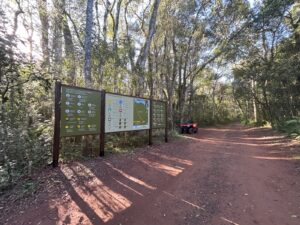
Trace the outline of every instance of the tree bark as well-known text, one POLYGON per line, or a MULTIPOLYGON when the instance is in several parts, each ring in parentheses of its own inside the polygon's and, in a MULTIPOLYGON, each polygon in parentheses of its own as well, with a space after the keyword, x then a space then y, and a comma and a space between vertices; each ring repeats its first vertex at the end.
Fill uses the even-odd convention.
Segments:
POLYGON ((84 73, 84 78, 86 87, 90 87, 92 86, 91 69, 91 60, 92 42, 92 38, 93 18, 93 0, 87 0, 86 17, 85 39, 85 45, 84 43, 85 50, 85 54, 84 73))
POLYGON ((113 52, 114 50, 115 54, 117 54, 118 44, 118 35, 119 25, 120 11, 122 3, 123 0, 119 0, 117 4, 117 6, 115 18, 115 23, 113 35, 113 52))
POLYGON ((41 43, 43 58, 43 66, 48 67, 49 67, 50 63, 50 57, 48 45, 49 45, 49 32, 48 34, 49 26, 48 16, 47 5, 47 0, 37 0, 37 1, 39 16, 41 24, 41 43))
MULTIPOLYGON (((75 82, 76 71, 75 58, 75 52, 73 40, 70 28, 68 22, 66 13, 65 15, 63 19, 63 34, 64 38, 66 59, 67 63, 67 77, 68 83, 73 84, 74 86, 75 82)), ((65 12, 65 0, 63 0, 62 11, 63 12, 65 12)))
POLYGON ((135 52, 132 46, 132 41, 130 37, 129 31, 128 18, 127 20, 128 7, 132 0, 128 0, 125 5, 124 14, 125 25, 126 33, 126 39, 128 47, 128 55, 130 62, 131 70, 134 70, 135 65, 134 60, 135 52))
POLYGON ((62 29, 63 13, 62 9, 63 1, 61 0, 54 0, 53 2, 55 10, 54 12, 54 16, 53 35, 53 41, 52 45, 53 59, 53 66, 54 76, 56 77, 60 77, 62 73, 62 29))
POLYGON ((105 45, 107 45, 107 21, 110 8, 110 6, 111 4, 109 0, 106 0, 105 7, 105 11, 103 21, 103 40, 105 45))
MULTIPOLYGON (((119 67, 119 63, 118 46, 118 35, 119 27, 120 13, 122 2, 124 0, 118 0, 117 5, 115 17, 114 21, 113 38, 113 45, 114 61, 115 67, 117 68, 119 67)), ((116 71, 114 75, 114 92, 118 92, 118 72, 116 71)))
POLYGON ((138 86, 139 84, 138 93, 136 94, 141 94, 141 92, 144 86, 144 73, 146 61, 147 58, 149 53, 150 47, 153 37, 155 33, 156 27, 156 20, 158 12, 158 9, 160 4, 160 0, 155 0, 152 11, 151 18, 150 17, 148 32, 145 43, 136 62, 135 71, 138 75, 139 79, 138 80, 138 86))
MULTIPOLYGON (((252 100, 253 108, 253 115, 254 121, 256 124, 257 120, 257 107, 255 98, 253 96, 252 100)), ((252 93, 255 93, 255 85, 256 87, 254 79, 251 80, 251 85, 252 93)))

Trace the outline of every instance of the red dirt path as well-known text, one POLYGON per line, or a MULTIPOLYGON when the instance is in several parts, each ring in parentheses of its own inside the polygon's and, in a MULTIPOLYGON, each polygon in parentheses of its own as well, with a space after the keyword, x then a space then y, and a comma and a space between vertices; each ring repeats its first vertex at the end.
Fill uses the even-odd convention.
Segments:
POLYGON ((300 161, 291 156, 300 149, 296 144, 268 129, 252 128, 246 128, 239 125, 231 125, 220 128, 212 128, 200 129, 198 135, 188 135, 181 139, 173 141, 169 144, 159 145, 139 151, 132 155, 116 155, 94 160, 62 166, 58 169, 45 171, 40 180, 40 187, 35 196, 22 201, 13 203, 9 201, 3 206, 3 198, 0 204, 1 211, 0 224, 18 225, 25 224, 74 224, 141 225, 146 224, 181 225, 185 224, 230 225, 250 225, 254 224, 267 225, 300 225, 300 161))

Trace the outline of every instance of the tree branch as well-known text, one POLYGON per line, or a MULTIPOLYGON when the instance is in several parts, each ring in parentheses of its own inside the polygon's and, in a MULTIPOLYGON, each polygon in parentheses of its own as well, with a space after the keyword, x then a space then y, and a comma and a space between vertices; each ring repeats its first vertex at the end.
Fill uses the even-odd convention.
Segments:
POLYGON ((67 13, 65 9, 64 11, 64 14, 67 15, 67 16, 70 20, 72 24, 78 40, 81 47, 84 49, 84 45, 81 39, 76 25, 74 21, 68 12, 67 13))

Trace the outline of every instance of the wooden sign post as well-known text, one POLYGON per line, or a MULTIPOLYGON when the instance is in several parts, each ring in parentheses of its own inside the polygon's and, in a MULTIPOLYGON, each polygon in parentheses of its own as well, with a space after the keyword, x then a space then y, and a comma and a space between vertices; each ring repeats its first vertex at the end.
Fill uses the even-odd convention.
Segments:
POLYGON ((59 156, 60 142, 60 120, 61 114, 60 110, 61 98, 61 84, 60 82, 56 82, 55 85, 55 107, 54 116, 55 114, 54 123, 54 128, 53 147, 53 167, 57 167, 58 165, 59 156))
POLYGON ((153 102, 151 98, 150 100, 150 123, 149 136, 148 141, 149 139, 149 144, 150 146, 153 145, 152 137, 153 121, 152 114, 153 116, 153 102))
POLYGON ((101 105, 100 128, 100 140, 99 138, 100 144, 100 157, 102 157, 104 156, 105 140, 105 104, 106 92, 103 90, 101 93, 101 105))

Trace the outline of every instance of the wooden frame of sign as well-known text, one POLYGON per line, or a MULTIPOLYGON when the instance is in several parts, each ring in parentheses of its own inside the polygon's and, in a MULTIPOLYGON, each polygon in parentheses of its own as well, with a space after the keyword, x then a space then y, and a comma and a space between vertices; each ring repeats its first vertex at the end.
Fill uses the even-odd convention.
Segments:
POLYGON ((165 129, 165 142, 168 142, 167 102, 145 98, 133 96, 111 93, 104 90, 97 90, 66 85, 56 82, 55 85, 55 113, 53 147, 53 168, 58 166, 60 150, 60 141, 61 137, 66 137, 88 135, 99 135, 100 143, 100 156, 104 157, 105 134, 110 133, 149 130, 149 145, 152 145, 152 129, 165 129), (159 107, 154 108, 152 107, 159 104, 159 107))

